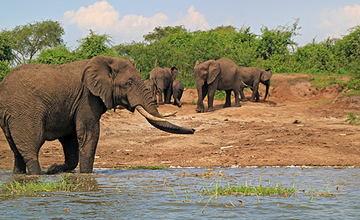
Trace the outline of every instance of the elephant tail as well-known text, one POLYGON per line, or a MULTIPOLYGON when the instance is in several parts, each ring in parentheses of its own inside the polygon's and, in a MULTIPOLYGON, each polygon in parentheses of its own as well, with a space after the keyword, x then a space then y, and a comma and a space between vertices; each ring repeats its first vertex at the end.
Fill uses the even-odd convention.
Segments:
POLYGON ((247 85, 242 79, 241 82, 245 87, 253 89, 253 87, 249 85, 247 85))

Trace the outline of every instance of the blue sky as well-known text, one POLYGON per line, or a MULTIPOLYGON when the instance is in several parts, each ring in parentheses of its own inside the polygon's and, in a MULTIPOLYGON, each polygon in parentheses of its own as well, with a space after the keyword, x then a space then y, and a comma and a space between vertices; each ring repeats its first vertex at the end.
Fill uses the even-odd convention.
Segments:
POLYGON ((0 29, 12 29, 18 25, 22 25, 36 21, 51 20, 58 21, 64 26, 65 34, 63 38, 68 47, 73 49, 78 45, 77 41, 87 35, 90 28, 98 34, 107 34, 112 37, 114 45, 136 41, 141 41, 143 36, 158 26, 165 26, 184 25, 187 30, 208 30, 221 25, 231 25, 238 28, 250 26, 253 33, 260 34, 260 28, 264 26, 272 29, 278 26, 290 25, 294 23, 295 19, 299 18, 301 27, 299 34, 295 39, 301 46, 311 42, 315 38, 318 42, 330 37, 339 37, 348 34, 348 29, 360 24, 360 1, 350 0, 218 0, 129 0, 125 1, 117 0, 63 0, 59 1, 49 0, 8 0, 1 2, 0 29))

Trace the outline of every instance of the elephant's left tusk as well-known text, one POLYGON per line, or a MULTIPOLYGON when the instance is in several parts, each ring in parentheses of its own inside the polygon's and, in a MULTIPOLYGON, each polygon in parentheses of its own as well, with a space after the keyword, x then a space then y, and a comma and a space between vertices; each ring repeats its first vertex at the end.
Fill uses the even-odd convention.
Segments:
POLYGON ((160 118, 152 115, 148 112, 141 106, 136 106, 136 110, 143 116, 148 119, 154 121, 167 121, 166 119, 160 118))

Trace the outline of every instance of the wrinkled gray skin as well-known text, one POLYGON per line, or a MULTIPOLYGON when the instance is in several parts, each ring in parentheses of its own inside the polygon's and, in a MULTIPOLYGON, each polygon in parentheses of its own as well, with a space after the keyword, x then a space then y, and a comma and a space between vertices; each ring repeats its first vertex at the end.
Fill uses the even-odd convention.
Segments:
POLYGON ((172 93, 172 85, 178 74, 178 70, 175 66, 171 68, 158 67, 154 68, 150 73, 150 79, 153 83, 153 87, 152 92, 154 99, 155 103, 157 103, 157 98, 156 94, 158 93, 159 99, 159 104, 161 105, 165 103, 166 104, 170 104, 170 101, 172 93), (164 102, 163 100, 164 97, 164 102))
POLYGON ((240 79, 240 72, 238 66, 234 62, 226 58, 222 58, 218 60, 209 60, 205 62, 201 63, 197 61, 194 68, 194 73, 198 95, 198 99, 196 111, 199 112, 204 112, 205 108, 203 103, 203 99, 208 95, 208 111, 213 111, 213 102, 216 90, 226 90, 226 101, 224 107, 231 107, 231 91, 234 91, 235 97, 235 106, 240 108, 239 92, 243 92, 240 89, 241 80, 240 79))
MULTIPOLYGON (((67 171, 75 169, 80 159, 80 173, 92 173, 95 153, 99 137, 99 121, 102 114, 118 105, 124 106, 128 110, 132 112, 140 106, 154 116, 161 117, 158 111, 150 93, 136 69, 134 63, 124 59, 99 56, 91 59, 61 65, 27 64, 16 68, 8 74, 0 84, 0 125, 14 154, 15 160, 13 172, 17 174, 26 173, 26 168, 29 174, 42 174, 38 159, 39 151, 44 142, 58 139, 63 147, 66 162, 60 166, 55 164, 47 170, 49 174, 67 171)), ((150 124, 162 130, 173 133, 192 134, 194 130, 177 126, 165 121, 154 121, 147 118, 150 124)))
MULTIPOLYGON (((242 92, 246 86, 251 88, 253 92, 250 101, 254 101, 259 102, 260 100, 258 89, 259 87, 259 83, 263 83, 266 87, 266 91, 265 95, 264 100, 265 101, 267 97, 270 85, 270 80, 272 76, 272 71, 270 70, 266 70, 266 71, 256 67, 248 67, 238 66, 239 70, 241 74, 241 79, 243 82, 241 85, 241 90, 242 92)), ((247 101, 246 97, 245 97, 243 92, 241 94, 241 101, 247 101)))
POLYGON ((176 106, 180 107, 182 106, 181 101, 180 102, 184 89, 184 84, 179 80, 175 80, 173 83, 173 89, 172 89, 173 91, 174 105, 178 105, 176 106))

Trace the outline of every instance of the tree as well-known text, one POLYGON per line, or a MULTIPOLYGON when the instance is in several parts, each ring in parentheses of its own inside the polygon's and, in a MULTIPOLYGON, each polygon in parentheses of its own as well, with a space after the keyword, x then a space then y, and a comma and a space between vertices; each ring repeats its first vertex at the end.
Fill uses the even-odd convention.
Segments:
POLYGON ((7 37, 6 37, 2 34, 0 34, 0 61, 12 61, 14 57, 10 44, 10 43, 7 37))
POLYGON ((64 29, 61 27, 60 23, 56 21, 46 20, 46 21, 31 23, 24 25, 16 26, 13 30, 9 31, 6 30, 2 32, 8 39, 14 52, 15 57, 14 57, 17 64, 23 64, 28 62, 32 60, 36 54, 47 48, 54 47, 63 43, 63 39, 61 38, 64 33, 64 29))
POLYGON ((266 27, 261 28, 262 35, 260 37, 258 48, 258 52, 263 59, 269 59, 272 55, 277 54, 284 55, 288 54, 290 48, 291 49, 295 50, 294 46, 298 45, 291 39, 297 35, 297 30, 302 28, 298 26, 299 20, 300 19, 296 19, 292 26, 280 26, 274 29, 270 29, 266 27))
POLYGON ((99 55, 116 56, 116 54, 111 48, 112 41, 111 40, 110 36, 105 34, 101 35, 95 34, 91 29, 90 32, 88 36, 84 38, 79 40, 80 46, 77 48, 76 53, 77 56, 82 59, 89 59, 95 56, 99 55))

